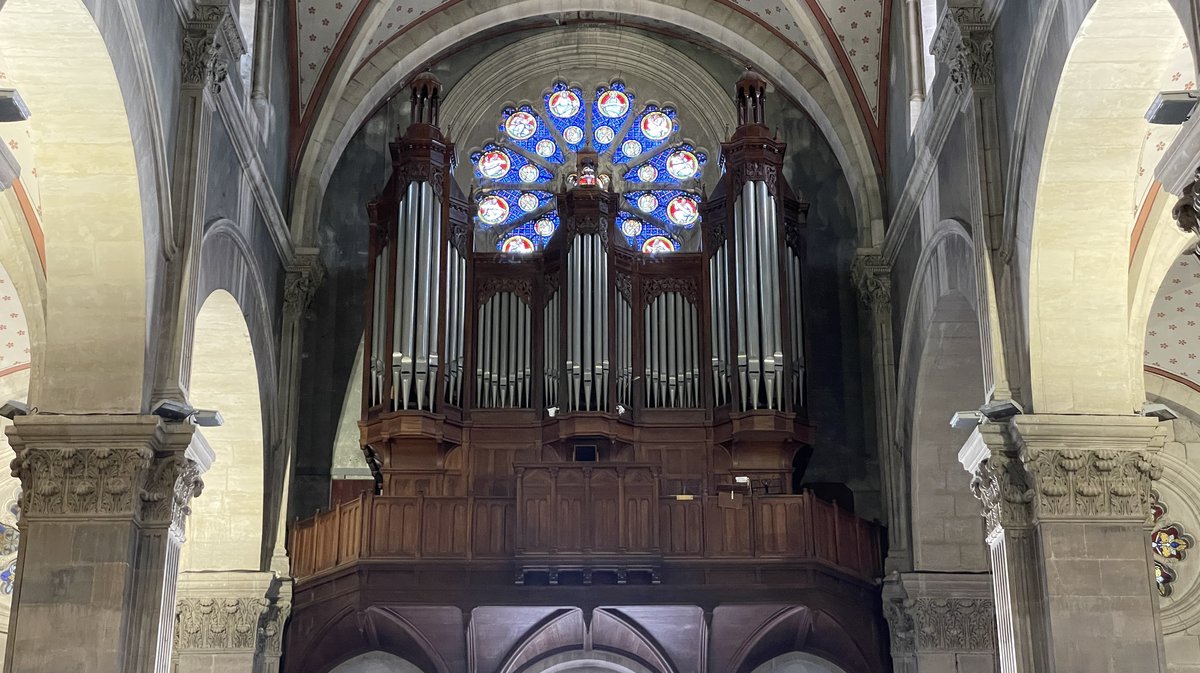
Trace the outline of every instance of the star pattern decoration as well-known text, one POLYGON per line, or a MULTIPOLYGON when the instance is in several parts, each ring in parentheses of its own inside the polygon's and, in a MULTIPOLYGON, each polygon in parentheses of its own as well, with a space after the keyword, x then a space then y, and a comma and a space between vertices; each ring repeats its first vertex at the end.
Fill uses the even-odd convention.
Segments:
POLYGON ((835 33, 837 44, 845 53, 864 96, 871 117, 875 123, 879 123, 881 57, 884 38, 884 5, 878 0, 817 0, 835 33))
POLYGON ((338 39, 346 28, 353 13, 359 2, 369 0, 298 0, 295 16, 295 28, 296 52, 298 60, 297 81, 301 116, 305 112, 320 76, 331 56, 338 39))
MULTIPOLYGON (((808 0, 809 5, 827 21, 834 47, 844 53, 863 96, 870 122, 880 124, 881 72, 882 45, 884 41, 886 5, 880 0, 808 0)), ((295 0, 296 77, 300 118, 305 117, 318 83, 352 18, 358 9, 378 0, 295 0)), ((377 26, 367 28, 369 38, 363 59, 369 57, 421 18, 439 10, 454 0, 383 0, 392 3, 377 26)), ((780 0, 723 0, 743 9, 782 36, 811 59, 812 48, 791 13, 780 0)))
POLYGON ((382 20, 368 43, 368 50, 364 58, 368 58, 374 52, 407 27, 430 11, 437 11, 440 5, 446 4, 447 0, 420 0, 415 2, 404 0, 393 0, 393 4, 382 20))
POLYGON ((730 0, 735 4, 748 11, 764 23, 789 40, 808 56, 813 58, 810 44, 796 24, 789 10, 783 6, 779 0, 730 0))
POLYGON ((11 278, 7 271, 0 264, 0 374, 15 371, 19 366, 30 364, 30 343, 26 318, 11 278))
POLYGON ((1200 358, 1197 354, 1197 347, 1200 343, 1200 261, 1189 255, 1178 259, 1168 272, 1153 303, 1148 321, 1144 352, 1144 363, 1191 381, 1200 383, 1200 358))

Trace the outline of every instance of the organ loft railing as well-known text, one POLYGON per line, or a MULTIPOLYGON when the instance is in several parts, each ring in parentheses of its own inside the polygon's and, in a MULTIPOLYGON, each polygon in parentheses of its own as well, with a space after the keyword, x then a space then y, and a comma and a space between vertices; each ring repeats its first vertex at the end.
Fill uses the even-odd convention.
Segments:
POLYGON ((580 86, 555 81, 541 103, 510 104, 501 114, 500 137, 471 152, 472 194, 464 195, 453 177, 456 150, 439 129, 440 84, 428 73, 412 82, 412 124, 391 146, 393 173, 381 197, 371 204, 361 441, 377 480, 376 492, 303 523, 292 532, 299 577, 363 558, 515 560, 523 572, 649 572, 654 578, 672 558, 816 560, 862 578, 877 572, 879 553, 876 527, 806 493, 793 493, 793 458, 807 442, 803 300, 805 205, 782 177, 786 146, 771 135, 764 118, 767 82, 748 70, 736 84, 738 127, 719 151, 723 173, 709 192, 700 185, 708 154, 683 137, 674 106, 651 102, 635 107, 636 95, 618 80, 600 85, 589 99, 580 86))

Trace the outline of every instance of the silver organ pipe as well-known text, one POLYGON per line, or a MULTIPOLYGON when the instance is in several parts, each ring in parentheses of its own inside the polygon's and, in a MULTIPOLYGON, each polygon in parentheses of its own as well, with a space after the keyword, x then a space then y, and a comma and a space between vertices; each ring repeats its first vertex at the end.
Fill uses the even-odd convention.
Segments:
POLYGON ((578 289, 582 271, 580 247, 582 239, 578 238, 573 241, 568 255, 569 269, 566 284, 567 289, 566 296, 568 312, 566 373, 570 378, 571 409, 580 409, 581 372, 580 357, 582 339, 580 324, 580 293, 578 289))
POLYGON ((405 197, 399 207, 396 234, 397 257, 394 288, 396 307, 393 324, 392 361, 392 408, 396 410, 433 410, 435 405, 433 397, 439 365, 438 347, 436 343, 438 316, 433 303, 439 297, 440 281, 440 205, 434 194, 431 183, 426 182, 408 184, 405 197))
POLYGON ((697 308, 680 292, 666 292, 653 300, 644 310, 646 341, 646 368, 643 374, 646 382, 646 406, 650 408, 686 408, 699 406, 698 383, 699 376, 698 317, 697 308))
POLYGON ((614 367, 616 379, 617 402, 627 407, 631 406, 632 400, 631 393, 632 379, 631 318, 632 310, 628 301, 622 296, 618 296, 615 315, 615 324, 616 342, 614 356, 614 367))
POLYGON ((729 308, 728 295, 727 258, 729 246, 723 243, 710 259, 710 294, 712 341, 712 381, 714 406, 721 406, 729 402, 728 363, 729 340, 728 335, 728 314, 729 308))
POLYGON ((374 291, 372 301, 372 335, 369 354, 371 376, 370 381, 370 406, 374 407, 383 403, 386 392, 386 363, 388 359, 387 338, 387 327, 386 323, 388 287, 387 283, 390 245, 385 243, 376 255, 374 270, 374 291))
POLYGON ((774 199, 764 181, 752 181, 744 184, 734 211, 738 253, 736 298, 738 322, 738 360, 741 409, 780 409, 783 360, 781 330, 778 301, 780 289, 777 284, 777 217, 774 199))
POLYGON ((544 309, 543 334, 544 357, 543 362, 543 371, 544 400, 547 407, 558 407, 559 382, 560 378, 559 367, 559 327, 560 323, 559 302, 559 294, 556 290, 547 301, 544 309))
POLYGON ((600 411, 607 409, 607 378, 609 371, 607 324, 608 281, 606 253, 597 234, 584 234, 575 237, 568 254, 568 273, 566 281, 568 308, 568 347, 566 355, 567 370, 570 377, 571 410, 600 411))
POLYGON ((479 323, 477 353, 478 406, 493 408, 515 407, 526 408, 530 405, 530 387, 527 383, 531 359, 532 312, 527 304, 513 292, 501 292, 492 296, 478 309, 479 323))
POLYGON ((791 332, 793 403, 797 408, 804 406, 804 389, 805 361, 803 329, 801 266, 800 257, 793 251, 789 249, 787 256, 790 307, 790 328, 791 332))
POLYGON ((446 243, 447 275, 445 342, 443 350, 444 364, 445 402, 460 407, 462 402, 463 334, 464 320, 466 262, 456 248, 452 244, 446 243))

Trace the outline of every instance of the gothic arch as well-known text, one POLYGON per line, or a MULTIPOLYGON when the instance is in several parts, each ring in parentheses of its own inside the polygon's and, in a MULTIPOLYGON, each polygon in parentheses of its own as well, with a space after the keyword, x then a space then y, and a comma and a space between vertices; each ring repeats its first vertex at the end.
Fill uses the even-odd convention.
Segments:
POLYGON ((962 516, 951 516, 957 533, 982 526, 956 454, 967 434, 949 427, 953 412, 974 409, 988 400, 989 365, 986 361, 985 326, 991 322, 986 293, 979 290, 979 273, 974 238, 959 221, 945 220, 934 229, 917 262, 905 307, 898 372, 895 430, 896 444, 891 450, 888 488, 892 494, 889 527, 893 555, 909 560, 913 569, 958 570, 957 564, 948 564, 948 556, 970 555, 964 566, 975 570, 987 569, 981 548, 956 543, 929 509, 951 497, 962 516))
POLYGON ((33 113, 29 139, 37 148, 37 176, 45 241, 46 291, 44 350, 30 398, 43 409, 57 411, 138 411, 144 407, 148 365, 149 298, 153 296, 152 280, 159 253, 160 225, 170 221, 160 128, 145 46, 136 17, 126 17, 124 5, 66 0, 9 0, 0 12, 0 28, 7 36, 2 47, 8 78, 18 87, 33 113), (87 107, 76 104, 81 97, 88 100, 87 107), (121 46, 108 50, 110 42, 121 46))
POLYGON ((196 316, 191 379, 190 402, 199 408, 218 409, 224 418, 223 426, 197 429, 215 453, 213 464, 204 475, 205 492, 193 501, 187 539, 182 550, 180 568, 186 571, 219 570, 259 570, 264 554, 264 455, 263 447, 264 427, 256 361, 249 328, 237 299, 226 290, 215 290, 205 298, 196 316))
MULTIPOLYGON (((206 297, 219 290, 227 292, 234 297, 246 320, 255 360, 262 422, 261 458, 264 469, 263 480, 264 536, 270 538, 276 522, 282 520, 285 503, 282 456, 275 449, 282 432, 283 413, 278 389, 277 330, 272 312, 272 301, 267 293, 261 271, 244 235, 233 222, 223 219, 209 223, 202 240, 198 297, 206 297)), ((273 542, 264 538, 262 567, 266 568, 273 551, 273 542)), ((192 309, 199 313, 200 305, 192 309)), ((194 361, 189 353, 188 362, 194 361)))
POLYGON ((1016 303, 1028 354, 1028 412, 1126 413, 1141 406, 1140 340, 1131 338, 1130 286, 1118 279, 1128 278, 1129 247, 1137 213, 1129 212, 1137 182, 1145 110, 1160 87, 1159 80, 1169 58, 1186 41, 1178 17, 1167 0, 1062 0, 1042 5, 1017 107, 1017 131, 1008 180, 1003 258, 1010 255, 1016 280, 1016 303), (1052 108, 1034 108, 1031 101, 1055 91, 1052 108), (1131 22, 1142 28, 1130 32, 1131 22))
MULTIPOLYGON (((860 232, 860 244, 870 247, 882 240, 882 203, 876 165, 867 131, 839 77, 828 79, 777 35, 726 7, 705 1, 689 0, 682 9, 655 2, 581 0, 570 7, 539 0, 499 3, 494 0, 486 3, 459 3, 448 6, 416 30, 407 31, 370 56, 351 74, 344 62, 326 97, 311 114, 311 134, 302 145, 310 149, 298 157, 292 231, 299 240, 310 240, 315 233, 316 220, 328 181, 343 151, 358 128, 412 74, 462 45, 511 27, 576 12, 587 13, 598 19, 611 18, 629 24, 666 25, 675 33, 741 59, 763 72, 784 92, 809 113, 829 141, 846 174, 853 195, 860 232), (713 11, 724 13, 724 24, 713 19, 713 11)), ((366 54, 367 33, 354 34, 345 53, 351 63, 366 54)), ((364 25, 373 25, 369 11, 364 25)))

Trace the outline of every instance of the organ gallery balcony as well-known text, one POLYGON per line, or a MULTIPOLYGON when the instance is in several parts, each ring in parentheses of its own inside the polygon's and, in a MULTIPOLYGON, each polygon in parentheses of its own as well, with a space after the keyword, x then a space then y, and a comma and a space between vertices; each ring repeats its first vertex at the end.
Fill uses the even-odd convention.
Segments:
POLYGON ((663 495, 655 464, 586 465, 554 463, 514 464, 516 496, 382 496, 365 494, 293 525, 289 541, 294 577, 303 585, 369 567, 436 568, 441 577, 455 570, 492 584, 528 585, 704 583, 699 575, 710 563, 726 568, 741 566, 760 573, 805 567, 824 570, 848 579, 869 582, 881 574, 880 528, 806 491, 796 495, 765 495, 728 491, 690 496, 663 495))

